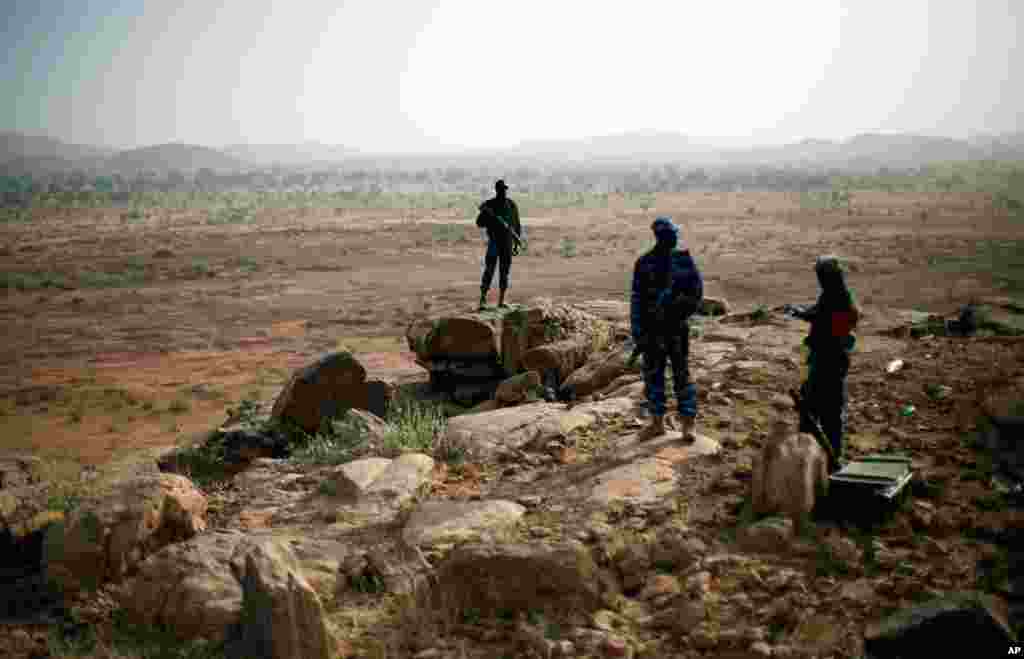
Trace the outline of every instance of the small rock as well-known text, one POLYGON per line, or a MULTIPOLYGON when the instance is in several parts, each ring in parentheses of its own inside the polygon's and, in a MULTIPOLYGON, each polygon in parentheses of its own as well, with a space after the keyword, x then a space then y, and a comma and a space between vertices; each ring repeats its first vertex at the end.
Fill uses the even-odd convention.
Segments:
POLYGON ((707 571, 701 571, 688 577, 685 583, 685 591, 692 595, 702 596, 710 592, 711 588, 712 574, 707 571))
POLYGON ((740 547, 747 551, 771 553, 783 552, 788 548, 794 536, 794 529, 792 520, 787 518, 770 517, 740 529, 737 537, 740 547))
POLYGON ((415 659, 435 659, 444 655, 441 649, 435 648, 431 648, 421 651, 414 655, 415 659))
POLYGON ((679 595, 682 591, 682 586, 674 575, 658 574, 649 578, 643 590, 639 596, 641 600, 650 600, 659 597, 671 595, 679 595))
POLYGON ((694 646, 700 650, 710 650, 715 648, 718 644, 717 637, 704 625, 700 625, 690 633, 689 637, 694 646))
POLYGON ((526 495, 516 499, 516 502, 527 508, 535 508, 541 505, 543 498, 537 495, 526 495))
POLYGON ((605 655, 609 657, 628 657, 632 656, 631 648, 625 640, 617 637, 610 636, 605 639, 604 647, 605 655))
POLYGON ((756 657, 771 657, 773 654, 773 648, 767 643, 763 641, 757 641, 751 644, 750 649, 751 654, 756 657))
POLYGON ((603 609, 594 612, 591 617, 591 625, 596 629, 608 632, 616 631, 617 628, 622 626, 623 622, 615 612, 607 609, 603 609))

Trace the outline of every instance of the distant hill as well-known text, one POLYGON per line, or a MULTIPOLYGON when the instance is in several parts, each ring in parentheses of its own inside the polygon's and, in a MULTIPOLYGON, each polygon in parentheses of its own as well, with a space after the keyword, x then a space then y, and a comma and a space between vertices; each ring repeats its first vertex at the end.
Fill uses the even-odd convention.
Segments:
POLYGON ((238 159, 222 152, 208 147, 178 143, 171 143, 121 151, 107 159, 104 164, 104 169, 110 172, 118 172, 124 174, 146 171, 164 172, 172 170, 191 172, 204 168, 208 168, 217 171, 235 171, 244 168, 244 164, 238 159))
POLYGON ((307 142, 300 144, 265 145, 234 145, 226 147, 222 150, 233 157, 248 164, 263 166, 271 165, 292 166, 337 163, 347 159, 358 153, 358 151, 344 146, 323 144, 316 142, 307 142))
POLYGON ((966 160, 990 157, 1022 157, 1024 150, 1015 146, 1020 140, 1012 136, 1003 136, 983 147, 969 141, 950 138, 902 134, 861 134, 844 141, 809 139, 784 145, 737 148, 718 147, 677 133, 633 133, 574 140, 525 142, 508 151, 515 156, 531 156, 588 162, 597 162, 613 160, 637 162, 646 161, 677 162, 689 165, 784 166, 847 167, 855 168, 914 167, 936 162, 966 160))
POLYGON ((666 132, 641 133, 637 132, 590 137, 578 140, 546 140, 526 141, 509 150, 514 154, 522 156, 567 158, 571 160, 604 161, 639 160, 671 158, 704 155, 713 152, 714 147, 693 140, 683 134, 666 132))
POLYGON ((24 165, 30 165, 34 161, 52 164, 58 161, 72 162, 83 159, 102 158, 113 153, 112 149, 87 145, 70 144, 51 137, 29 135, 13 132, 0 132, 0 165, 18 160, 24 165))

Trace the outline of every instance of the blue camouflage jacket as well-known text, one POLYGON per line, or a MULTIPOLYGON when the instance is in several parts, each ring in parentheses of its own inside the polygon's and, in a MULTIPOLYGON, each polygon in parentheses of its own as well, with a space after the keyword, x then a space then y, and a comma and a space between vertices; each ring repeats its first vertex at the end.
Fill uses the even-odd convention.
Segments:
POLYGON ((703 281, 697 266, 688 250, 674 248, 668 253, 661 252, 655 247, 637 260, 634 270, 631 295, 631 314, 632 336, 635 343, 640 345, 655 337, 674 335, 686 330, 685 321, 698 309, 703 296, 703 281))

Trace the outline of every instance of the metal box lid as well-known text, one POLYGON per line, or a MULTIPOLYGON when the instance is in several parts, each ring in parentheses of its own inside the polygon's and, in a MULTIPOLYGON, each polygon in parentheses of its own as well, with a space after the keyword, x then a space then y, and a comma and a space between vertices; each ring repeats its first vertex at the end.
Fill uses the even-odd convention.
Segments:
POLYGON ((900 492, 910 480, 912 476, 910 457, 898 455, 871 455, 852 461, 830 477, 830 481, 864 487, 881 495, 886 498, 891 498, 900 492))

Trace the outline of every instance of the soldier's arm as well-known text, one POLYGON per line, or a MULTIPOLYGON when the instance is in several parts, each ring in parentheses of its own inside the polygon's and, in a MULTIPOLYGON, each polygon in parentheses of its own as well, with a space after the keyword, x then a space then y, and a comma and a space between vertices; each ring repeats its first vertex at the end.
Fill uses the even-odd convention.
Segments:
POLYGON ((478 215, 476 219, 476 226, 483 228, 487 228, 490 223, 489 212, 488 214, 489 209, 487 208, 486 203, 479 205, 479 211, 478 215))

